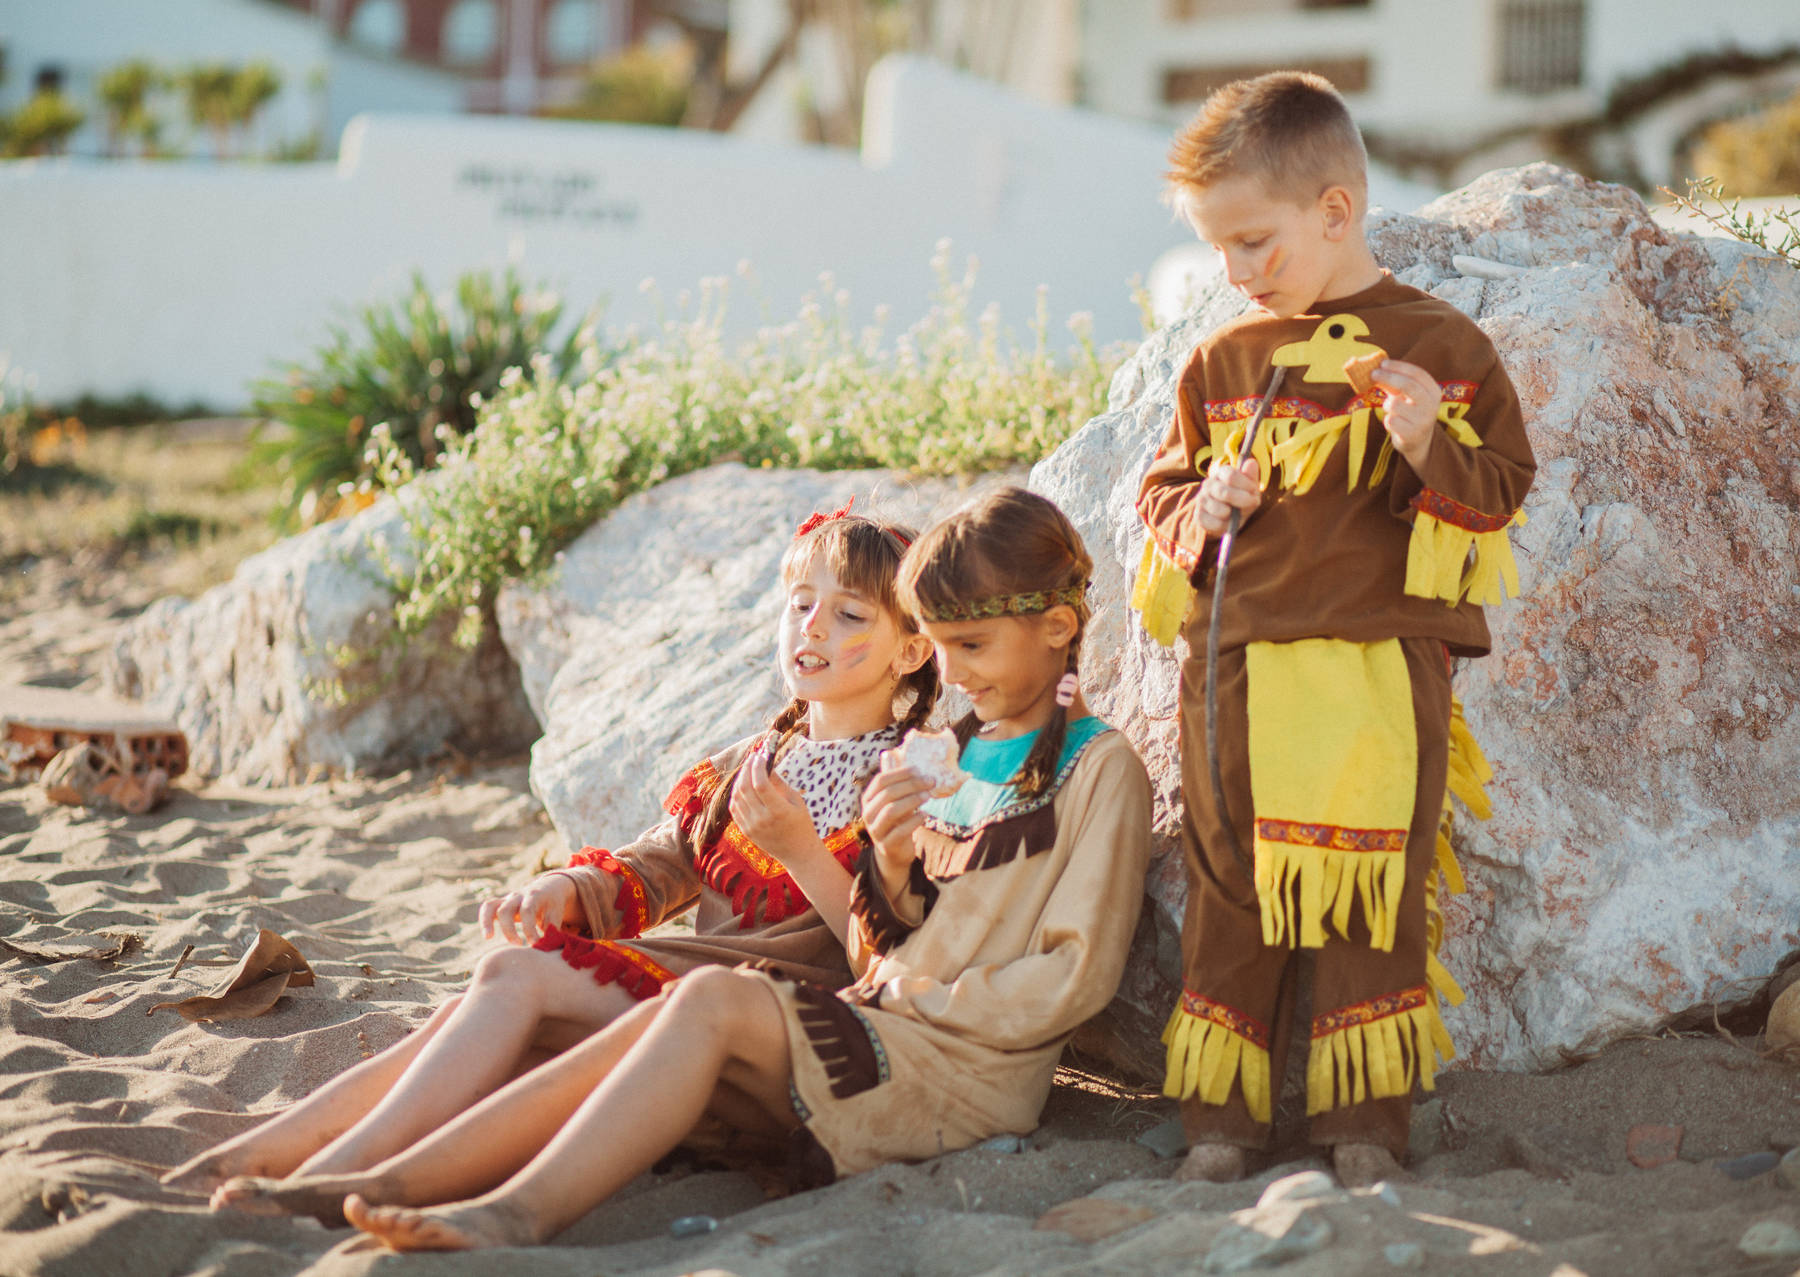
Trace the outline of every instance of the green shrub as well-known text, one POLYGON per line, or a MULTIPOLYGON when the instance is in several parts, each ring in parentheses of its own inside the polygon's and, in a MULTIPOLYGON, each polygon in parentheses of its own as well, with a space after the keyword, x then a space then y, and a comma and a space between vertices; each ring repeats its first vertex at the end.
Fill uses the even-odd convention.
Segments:
POLYGON ((439 301, 416 274, 404 300, 362 308, 353 324, 335 324, 310 361, 288 366, 282 375, 259 381, 253 388, 256 412, 279 426, 260 433, 251 454, 251 465, 270 469, 283 485, 283 508, 304 522, 329 510, 332 495, 368 482, 375 470, 368 443, 376 426, 385 425, 386 447, 397 451, 414 470, 434 465, 445 443, 473 429, 476 415, 471 396, 493 394, 507 369, 527 365, 536 354, 550 351, 554 368, 565 369, 573 358, 573 333, 552 351, 551 341, 562 316, 562 303, 554 293, 528 290, 511 268, 499 279, 475 271, 458 279, 452 298, 439 301))
POLYGON ((1796 269, 1800 269, 1800 198, 1785 206, 1777 205, 1762 211, 1742 209, 1740 199, 1725 197, 1722 183, 1715 177, 1689 180, 1685 196, 1662 187, 1677 205, 1741 241, 1779 256, 1796 269))
POLYGON ((1715 176, 1722 186, 1746 197, 1800 195, 1800 92, 1767 110, 1710 126, 1704 134, 1694 158, 1695 170, 1715 176))
POLYGON ((57 90, 40 90, 15 112, 5 127, 5 155, 16 157, 60 154, 69 139, 85 122, 86 114, 57 90))
MULTIPOLYGON (((547 356, 506 375, 471 433, 452 439, 433 478, 408 492, 403 507, 417 550, 417 562, 385 564, 400 599, 395 613, 402 633, 415 634, 440 615, 459 614, 458 641, 471 646, 481 635, 486 606, 502 579, 529 576, 551 563, 558 549, 629 495, 680 474, 729 459, 764 467, 891 467, 932 474, 971 472, 1038 460, 1103 407, 1108 380, 1124 351, 1097 351, 1086 315, 1068 320, 1076 345, 1059 359, 1052 352, 1047 298, 1041 289, 1027 343, 1002 328, 996 307, 970 316, 974 262, 960 275, 951 272, 948 245, 939 245, 934 302, 920 321, 890 341, 884 313, 860 328, 850 319, 849 298, 827 277, 790 324, 764 327, 739 344, 723 337, 730 289, 724 278, 703 282, 697 303, 643 333, 624 333, 605 351, 588 328, 580 333, 578 372, 564 377, 547 356)), ((399 438, 377 431, 378 483, 392 493, 413 481, 418 466, 399 438)))
POLYGON ((692 71, 687 54, 680 48, 653 48, 638 44, 591 67, 574 102, 548 109, 545 114, 559 118, 669 126, 680 124, 687 110, 692 71))

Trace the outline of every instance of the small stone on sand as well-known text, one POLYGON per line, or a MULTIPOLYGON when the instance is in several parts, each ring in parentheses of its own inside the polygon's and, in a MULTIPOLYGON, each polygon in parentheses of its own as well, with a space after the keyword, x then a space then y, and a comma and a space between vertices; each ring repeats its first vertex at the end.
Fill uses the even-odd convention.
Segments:
POLYGON ((1034 1229, 1061 1232, 1081 1242, 1093 1242, 1126 1230, 1155 1216, 1156 1212, 1149 1208, 1109 1198, 1085 1197, 1061 1203, 1049 1210, 1036 1221, 1034 1229))
POLYGON ((1800 1231, 1783 1221, 1770 1219, 1756 1222, 1744 1233, 1737 1246, 1740 1252, 1753 1259, 1773 1259, 1800 1256, 1800 1231))
POLYGON ((1627 1131, 1626 1150, 1628 1161, 1642 1169, 1651 1169, 1674 1161, 1678 1157, 1685 1128, 1678 1125, 1639 1124, 1627 1131))

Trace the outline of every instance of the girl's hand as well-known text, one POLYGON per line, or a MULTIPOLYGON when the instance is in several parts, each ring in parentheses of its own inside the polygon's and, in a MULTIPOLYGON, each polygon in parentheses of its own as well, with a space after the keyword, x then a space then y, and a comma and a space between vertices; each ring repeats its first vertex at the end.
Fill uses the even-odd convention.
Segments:
POLYGON ((484 939, 494 938, 496 926, 506 942, 517 945, 533 945, 552 926, 564 926, 577 904, 577 893, 573 882, 565 874, 549 873, 536 878, 522 889, 484 902, 480 907, 479 920, 484 939))
POLYGON ((827 854, 802 796, 771 769, 763 749, 754 749, 737 776, 728 808, 734 822, 756 845, 778 860, 792 873, 794 864, 810 856, 827 854))
POLYGON ((1419 366, 1391 358, 1383 361, 1372 373, 1373 380, 1384 390, 1383 422, 1398 452, 1417 471, 1425 460, 1435 429, 1443 392, 1437 380, 1419 366))
POLYGON ((914 769, 904 766, 898 750, 886 750, 880 756, 880 769, 864 790, 862 802, 864 823, 876 850, 878 863, 891 894, 894 887, 907 881, 911 865, 917 854, 912 835, 922 824, 921 808, 930 796, 932 782, 914 769))
POLYGON ((1197 501, 1199 520, 1204 530, 1212 537, 1222 537, 1228 528, 1231 509, 1235 508, 1247 515, 1261 504, 1261 494, 1258 464, 1254 457, 1245 457, 1240 466, 1232 466, 1221 460, 1214 463, 1202 484, 1197 501))

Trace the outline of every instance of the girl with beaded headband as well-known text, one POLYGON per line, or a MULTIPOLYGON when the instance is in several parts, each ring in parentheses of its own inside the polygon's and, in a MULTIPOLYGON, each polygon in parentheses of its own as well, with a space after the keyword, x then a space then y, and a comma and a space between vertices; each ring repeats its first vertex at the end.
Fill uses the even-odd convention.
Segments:
POLYGON ((850 890, 849 953, 857 981, 836 992, 766 967, 703 967, 570 1051, 516 1080, 410 1150, 366 1173, 301 1180, 292 1189, 341 1206, 352 1223, 396 1250, 535 1245, 639 1175, 708 1113, 743 1131, 786 1139, 790 1171, 803 1186, 893 1161, 928 1157, 1036 1126, 1064 1041, 1114 994, 1141 906, 1150 835, 1151 791, 1142 763, 1122 737, 1083 713, 1077 696, 1058 698, 1085 615, 1077 592, 1089 569, 1074 528, 1046 501, 1012 489, 950 519, 907 552, 902 590, 927 615, 975 605, 975 620, 924 622, 943 670, 971 696, 978 725, 963 753, 971 802, 920 828, 920 805, 928 784, 892 750, 862 795, 867 834, 850 890), (1053 717, 1061 716, 1065 741, 1047 782, 1022 787, 1019 765, 1053 717), (961 842, 941 836, 944 824, 960 814, 976 826, 961 842), (989 641, 1026 675, 1008 674, 980 650, 989 641))
POLYGON ((860 791, 883 750, 930 717, 939 687, 928 643, 895 601, 896 568, 913 534, 906 528, 850 514, 850 506, 803 523, 780 563, 785 596, 777 646, 790 701, 764 730, 704 760, 683 776, 664 803, 668 818, 616 852, 586 846, 563 866, 481 906, 483 934, 507 942, 480 958, 471 988, 439 1010, 421 1031, 352 1069, 300 1104, 170 1174, 177 1187, 218 1187, 214 1204, 282 1209, 279 1181, 230 1177, 310 1175, 361 1170, 405 1149, 523 1070, 605 1026, 699 966, 769 961, 827 988, 850 980, 844 947, 850 874, 861 846, 860 791), (691 908, 695 929, 681 936, 640 938, 641 933, 691 908))

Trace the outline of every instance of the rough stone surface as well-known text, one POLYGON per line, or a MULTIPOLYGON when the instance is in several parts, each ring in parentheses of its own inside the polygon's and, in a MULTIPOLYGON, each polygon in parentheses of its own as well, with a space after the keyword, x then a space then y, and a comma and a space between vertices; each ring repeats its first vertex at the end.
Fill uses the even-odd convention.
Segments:
POLYGON ((1685 1128, 1679 1125, 1641 1124, 1631 1127, 1627 1133, 1626 1145, 1628 1161, 1642 1169, 1650 1169, 1675 1161, 1679 1155, 1685 1128))
POLYGON ((1758 1221, 1748 1228, 1738 1243, 1738 1251, 1753 1259, 1782 1259, 1800 1257, 1800 1230, 1782 1220, 1771 1220, 1758 1221))
MULTIPOLYGON (((1525 596, 1489 612, 1496 652, 1459 669, 1456 687, 1497 772, 1492 822, 1461 821, 1458 842, 1471 893, 1451 900, 1445 960, 1470 997, 1445 1017, 1465 1062, 1508 1069, 1549 1066, 1705 1002, 1748 998, 1800 939, 1800 715, 1800 519, 1800 272, 1739 244, 1663 232, 1634 194, 1545 164, 1491 174, 1409 216, 1383 215, 1370 224, 1376 255, 1403 281, 1432 291, 1474 317, 1502 352, 1522 401, 1541 470, 1515 541, 1525 596), (1525 268, 1504 280, 1464 277, 1452 264, 1458 254, 1525 268)), ((1122 602, 1142 544, 1131 497, 1172 412, 1175 378, 1195 340, 1243 304, 1216 290, 1187 317, 1151 337, 1115 379, 1108 409, 1034 470, 1033 485, 1065 506, 1098 558, 1098 616, 1088 662, 1098 710, 1123 727, 1143 752, 1162 800, 1150 919, 1140 931, 1124 998, 1150 1024, 1166 1015, 1180 978, 1174 944, 1186 892, 1171 840, 1179 818, 1175 712, 1179 655, 1160 652, 1127 622, 1122 602)))
POLYGON ((394 561, 404 563, 411 541, 397 505, 389 500, 344 521, 321 525, 243 561, 231 580, 192 600, 164 597, 127 625, 115 644, 107 675, 110 688, 174 719, 188 736, 191 768, 201 775, 271 785, 301 780, 315 769, 389 769, 430 756, 449 744, 468 749, 520 749, 538 734, 515 667, 493 630, 473 653, 452 645, 445 625, 403 646, 391 643, 393 597, 367 547, 384 540, 394 561), (348 648, 362 657, 341 667, 333 655, 348 648), (338 679, 348 699, 325 690, 338 679))
POLYGON ((1322 1212, 1307 1210, 1301 1203, 1263 1207, 1237 1213, 1206 1253, 1201 1270, 1207 1273, 1226 1274, 1280 1266, 1330 1245, 1334 1235, 1332 1224, 1322 1212))
POLYGON ((785 700, 774 657, 775 627, 781 603, 778 563, 799 522, 814 511, 836 509, 854 495, 855 510, 921 527, 968 501, 976 489, 952 480, 921 480, 887 472, 762 471, 730 463, 690 474, 633 497, 564 550, 556 578, 540 587, 507 586, 496 609, 506 646, 518 657, 527 693, 545 731, 532 750, 531 779, 557 830, 572 850, 586 844, 617 846, 660 818, 662 796, 683 772, 708 754, 766 724, 785 700))
POLYGON ((1800 984, 1791 984, 1774 1000, 1770 1010, 1765 1030, 1765 1042, 1770 1047, 1785 1050, 1800 1047, 1800 984))

